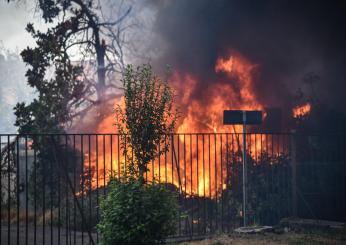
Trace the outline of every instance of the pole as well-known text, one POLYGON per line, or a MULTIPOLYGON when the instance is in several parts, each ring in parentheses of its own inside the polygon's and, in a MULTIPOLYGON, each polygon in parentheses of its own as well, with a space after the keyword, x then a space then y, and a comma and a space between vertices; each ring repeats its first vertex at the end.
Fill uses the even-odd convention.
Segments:
POLYGON ((291 172, 292 176, 291 181, 292 194, 291 192, 292 198, 291 202, 292 210, 292 215, 293 217, 297 217, 297 169, 296 171, 297 166, 296 147, 296 138, 295 131, 292 131, 291 134, 291 172))
POLYGON ((246 224, 246 111, 243 111, 243 225, 245 228, 246 224))

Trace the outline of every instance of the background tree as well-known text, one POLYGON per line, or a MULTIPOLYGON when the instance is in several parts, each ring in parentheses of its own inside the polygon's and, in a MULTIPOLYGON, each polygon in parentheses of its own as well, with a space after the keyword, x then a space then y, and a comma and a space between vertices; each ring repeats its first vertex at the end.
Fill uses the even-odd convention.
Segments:
POLYGON ((177 112, 173 106, 173 91, 169 86, 166 80, 161 80, 158 76, 154 74, 150 65, 143 65, 135 68, 130 64, 126 69, 122 80, 124 89, 124 109, 119 104, 116 109, 116 113, 117 127, 120 134, 123 134, 122 144, 122 148, 127 157, 129 164, 133 163, 135 167, 139 172, 139 176, 143 181, 143 176, 147 169, 148 163, 168 150, 169 142, 168 134, 174 133, 173 132, 177 117, 177 112))
POLYGON ((310 72, 304 75, 302 83, 302 87, 298 89, 297 93, 293 100, 295 104, 293 105, 301 105, 309 103, 311 107, 310 111, 304 115, 289 118, 290 128, 295 130, 298 133, 307 133, 307 132, 320 134, 320 132, 337 133, 345 133, 346 113, 336 108, 327 100, 323 98, 320 87, 322 82, 321 77, 317 74, 313 72, 310 72))
POLYGON ((32 24, 28 24, 26 29, 36 41, 37 46, 33 48, 27 47, 21 54, 25 63, 30 66, 27 72, 28 84, 38 92, 38 99, 28 105, 21 103, 16 106, 15 111, 17 118, 16 124, 21 132, 53 132, 72 127, 74 121, 79 121, 93 108, 97 114, 94 121, 96 126, 109 111, 112 100, 120 94, 114 77, 116 73, 122 73, 124 66, 124 61, 122 47, 124 40, 122 23, 131 11, 131 6, 125 7, 124 1, 120 2, 118 11, 119 15, 115 20, 107 20, 99 1, 68 0, 68 1, 57 0, 55 1, 38 1, 38 6, 41 11, 43 19, 51 26, 44 32, 36 30, 32 24))
MULTIPOLYGON (((15 124, 18 128, 19 133, 63 133, 74 127, 74 122, 81 122, 84 116, 93 109, 94 117, 93 124, 96 125, 111 108, 112 100, 117 96, 116 92, 115 73, 121 73, 124 65, 122 48, 123 40, 123 21, 130 13, 132 7, 128 7, 123 11, 125 1, 120 1, 118 16, 114 21, 106 19, 99 1, 83 0, 54 0, 44 1, 38 0, 37 5, 48 28, 43 31, 37 30, 31 22, 27 25, 26 29, 36 41, 36 47, 28 47, 20 53, 28 68, 26 75, 28 84, 35 90, 37 97, 30 103, 19 103, 14 107, 16 119, 15 124), (113 79, 107 79, 109 75, 113 79)), ((56 139, 56 144, 52 144, 52 138, 48 137, 33 137, 33 146, 38 154, 36 168, 37 179, 36 183, 38 187, 43 185, 46 176, 50 176, 56 163, 52 157, 58 151, 63 149, 63 143, 56 139)), ((39 195, 48 195, 52 193, 56 194, 55 187, 64 185, 54 174, 53 178, 49 178, 49 187, 41 191, 39 195)), ((73 159, 73 154, 69 153, 67 157, 73 159)), ((31 178, 29 188, 33 189, 31 178)), ((71 165, 71 169, 77 166, 71 165)), ((64 151, 69 152, 68 148, 64 151)))

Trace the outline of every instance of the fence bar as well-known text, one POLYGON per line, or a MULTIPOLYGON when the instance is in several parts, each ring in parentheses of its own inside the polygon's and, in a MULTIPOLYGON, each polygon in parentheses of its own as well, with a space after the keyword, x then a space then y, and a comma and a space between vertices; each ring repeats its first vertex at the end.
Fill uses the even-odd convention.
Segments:
POLYGON ((20 186, 20 169, 19 146, 19 137, 16 137, 16 164, 17 162, 16 171, 17 175, 16 176, 16 187, 17 201, 16 199, 17 207, 17 237, 16 242, 17 240, 17 245, 19 245, 20 241, 20 238, 19 233, 20 235, 19 228, 19 218, 20 206, 19 208, 20 202, 19 190, 20 186))
POLYGON ((24 186, 25 190, 25 244, 27 245, 28 243, 28 209, 29 211, 28 203, 29 199, 28 201, 28 137, 26 134, 25 139, 25 188, 24 186))
POLYGON ((11 228, 10 214, 11 210, 11 194, 10 190, 11 184, 10 186, 11 175, 10 177, 11 170, 10 161, 11 163, 10 156, 10 136, 8 136, 7 139, 7 150, 8 168, 8 183, 7 187, 8 191, 8 201, 7 199, 8 205, 8 240, 8 244, 11 244, 11 238, 10 234, 11 228))
MULTIPOLYGON (((76 170, 77 164, 76 166, 77 161, 76 142, 76 135, 73 135, 73 184, 74 190, 77 190, 76 186, 76 182, 77 178, 76 170)), ((76 202, 73 202, 73 238, 73 244, 76 245, 76 202)))
POLYGON ((190 179, 190 183, 191 201, 191 207, 190 205, 191 211, 191 236, 193 236, 194 232, 194 213, 194 205, 193 207, 194 201, 193 184, 193 168, 192 153, 192 149, 193 139, 191 134, 189 135, 190 141, 189 139, 190 145, 190 179))
MULTIPOLYGON (((53 213, 54 195, 56 195, 54 185, 54 178, 53 178, 55 170, 56 170, 54 165, 53 167, 53 162, 51 161, 49 161, 50 175, 49 185, 50 191, 50 244, 53 245, 53 238, 54 240, 53 231, 53 218, 54 220, 53 213)), ((57 184, 56 182, 55 185, 57 184)))
MULTIPOLYGON (((196 150, 197 154, 196 161, 197 161, 196 168, 197 184, 196 189, 197 187, 197 196, 200 196, 199 187, 199 155, 198 140, 198 136, 200 135, 196 134, 196 142, 197 152, 196 150)), ((198 229, 197 232, 200 233, 200 217, 199 219, 200 215, 200 199, 197 200, 198 205, 198 209, 197 228, 198 229)))
MULTIPOLYGON (((182 201, 182 197, 183 193, 182 190, 182 186, 180 170, 180 143, 179 136, 177 136, 177 159, 175 159, 177 168, 177 172, 179 188, 179 202, 181 205, 182 201)), ((179 208, 179 222, 178 227, 179 225, 179 230, 178 232, 180 237, 181 235, 181 211, 179 208)), ((174 138, 173 139, 173 147, 174 145, 174 138)), ((173 149, 175 151, 174 146, 173 149)), ((174 137, 174 135, 172 136, 174 137)), ((175 154, 175 152, 173 153, 175 154)))
MULTIPOLYGON (((69 233, 69 204, 68 191, 67 178, 69 178, 68 174, 66 174, 64 182, 65 184, 65 221, 65 226, 66 224, 65 230, 66 234, 65 240, 65 244, 68 245, 69 233)), ((65 157, 65 162, 67 163, 69 158, 68 157, 68 138, 66 134, 65 136, 65 143, 64 150, 65 154, 64 159, 65 157)))
MULTIPOLYGON (((33 162, 33 166, 34 176, 33 174, 34 182, 34 245, 36 245, 37 241, 37 152, 36 150, 37 148, 34 144, 33 148, 34 152, 33 151, 34 158, 33 162)), ((34 136, 32 139, 35 143, 38 136, 34 136)))
MULTIPOLYGON (((84 180, 85 182, 84 175, 85 177, 84 170, 84 160, 83 162, 84 156, 84 142, 83 135, 81 135, 81 169, 81 208, 83 211, 84 207, 84 180)), ((84 222, 82 222, 81 227, 81 239, 82 245, 84 245, 84 222)))
MULTIPOLYGON (((235 227, 241 225, 241 210, 246 217, 246 224, 251 225, 255 223, 272 224, 289 215, 317 218, 329 217, 342 220, 345 215, 343 209, 346 200, 345 191, 346 187, 344 141, 345 135, 303 135, 280 133, 256 133, 246 133, 246 137, 239 133, 219 133, 173 134, 166 135, 157 147, 158 152, 162 151, 167 144, 171 144, 167 152, 150 161, 148 166, 151 173, 145 172, 148 183, 155 179, 171 190, 177 192, 180 206, 177 228, 175 236, 190 237, 229 231, 235 227), (270 204, 283 199, 285 203, 266 211, 252 204, 254 200, 270 204), (248 193, 246 201, 249 205, 242 208, 242 174, 249 174, 245 179, 248 193), (327 205, 324 211, 317 210, 318 203, 327 205), (246 166, 242 163, 243 157, 248 158, 246 166), (247 148, 247 152, 242 152, 242 146, 247 148), (247 167, 247 171, 241 171, 242 167, 247 167)), ((0 135, 1 154, 0 159, 1 164, 0 187, 1 192, 0 221, 1 225, 0 238, 4 244, 59 244, 74 245, 85 244, 84 240, 99 242, 100 238, 95 226, 100 218, 99 206, 101 197, 107 194, 107 183, 113 172, 113 168, 118 171, 117 178, 123 174, 121 164, 126 164, 125 158, 134 154, 128 143, 122 142, 122 136, 115 134, 39 134, 7 135, 0 135), (57 161, 49 160, 57 151, 57 161), (50 140, 56 141, 56 146, 51 144, 50 140), (81 219, 88 222, 80 221, 84 211, 86 215, 81 219), (85 230, 89 238, 84 237, 85 230), (33 236, 33 241, 28 240, 33 236)))
POLYGON ((0 203, 0 228, 1 226, 0 233, 0 241, 2 241, 2 219, 3 209, 2 211, 3 201, 4 201, 2 197, 3 195, 2 186, 2 177, 3 171, 2 158, 3 160, 2 156, 3 152, 2 151, 2 137, 0 134, 0 198, 1 196, 0 203))
MULTIPOLYGON (((89 182, 88 188, 87 195, 88 193, 89 203, 89 215, 88 230, 92 229, 91 228, 91 221, 92 199, 92 183, 91 166, 91 136, 89 133, 88 138, 88 184, 89 182)), ((89 244, 91 241, 89 237, 89 239, 89 244)))
POLYGON ((293 134, 291 138, 291 153, 290 151, 291 159, 291 169, 292 177, 291 181, 292 195, 292 204, 291 202, 292 210, 292 215, 293 217, 297 217, 297 167, 296 150, 296 146, 295 137, 297 137, 293 134))
MULTIPOLYGON (((96 220, 99 221, 99 162, 98 157, 99 159, 98 141, 98 135, 95 135, 96 153, 95 151, 96 161, 96 220)), ((99 240, 98 233, 96 233, 96 242, 99 243, 99 240)), ((92 188, 91 190, 90 188, 90 200, 91 198, 92 188)), ((91 156, 90 152, 89 153, 91 156)), ((92 178, 91 179, 92 181, 92 178)))
MULTIPOLYGON (((106 139, 104 134, 103 136, 103 171, 104 169, 103 174, 104 181, 103 184, 103 194, 105 197, 106 193, 106 171, 107 167, 106 162, 106 139)), ((110 155, 112 155, 112 147, 110 150, 110 155)), ((112 160, 110 163, 110 166, 112 166, 112 160)), ((100 208, 98 208, 97 209, 99 213, 99 209, 100 208)), ((98 215, 98 220, 99 218, 99 214, 98 215)), ((98 206, 99 207, 99 204, 98 206)))

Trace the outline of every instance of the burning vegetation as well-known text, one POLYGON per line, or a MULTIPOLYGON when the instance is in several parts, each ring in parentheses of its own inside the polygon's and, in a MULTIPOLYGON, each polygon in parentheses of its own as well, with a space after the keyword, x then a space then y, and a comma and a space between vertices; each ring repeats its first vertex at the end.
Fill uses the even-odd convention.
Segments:
POLYGON ((311 105, 310 103, 306 103, 306 104, 299 106, 297 106, 292 109, 293 117, 296 118, 300 118, 306 116, 310 113, 311 109, 311 105))
MULTIPOLYGON (((181 75, 177 72, 173 78, 173 84, 178 84, 177 88, 180 99, 178 103, 183 112, 183 118, 177 130, 178 133, 203 132, 212 132, 216 133, 225 132, 230 132, 230 129, 222 125, 222 110, 227 109, 254 110, 263 110, 263 106, 258 100, 256 96, 255 89, 256 75, 258 71, 258 66, 253 64, 239 53, 232 51, 226 58, 220 57, 216 60, 214 69, 216 74, 215 81, 210 82, 200 96, 196 96, 201 82, 192 74, 181 75), (226 79, 228 82, 224 82, 226 79)), ((232 129, 233 132, 241 132, 241 126, 237 126, 232 129)))
MULTIPOLYGON (((270 1, 266 5, 282 11, 283 15, 268 15, 276 11, 265 8, 260 4, 255 8, 251 4, 250 9, 262 9, 259 13, 244 11, 250 7, 245 3, 234 5, 231 0, 213 4, 202 1, 180 1, 151 3, 150 7, 157 10, 154 22, 152 26, 157 38, 153 42, 154 46, 162 40, 165 45, 157 45, 162 51, 152 59, 153 67, 170 63, 173 71, 170 78, 170 84, 176 91, 176 105, 181 113, 175 130, 176 136, 167 135, 166 140, 171 147, 168 153, 157 158, 150 166, 148 175, 151 180, 158 174, 154 170, 161 169, 166 173, 164 181, 179 186, 185 182, 182 191, 192 195, 206 192, 211 196, 217 196, 218 190, 226 185, 226 178, 220 178, 212 183, 207 176, 218 175, 225 177, 228 171, 223 166, 225 153, 239 153, 242 146, 241 126, 225 127, 222 123, 222 111, 226 109, 251 110, 260 110, 264 112, 264 128, 249 128, 250 134, 259 129, 278 132, 291 130, 288 121, 298 121, 311 115, 317 100, 303 99, 298 102, 300 106, 292 108, 292 91, 297 88, 286 81, 302 76, 301 61, 321 60, 302 52, 301 45, 295 46, 291 43, 304 43, 306 36, 298 32, 293 38, 293 42, 282 32, 285 28, 293 31, 291 21, 286 21, 294 16, 270 1), (212 133, 208 136, 188 135, 191 133, 212 133), (171 165, 163 168, 161 163, 166 162, 169 156, 171 165), (270 16, 264 21, 257 21, 259 16, 270 16), (212 16, 208 22, 205 18, 204 12, 212 16), (279 109, 273 118, 273 107, 279 109), (207 161, 209 166, 196 166, 207 161), (278 27, 267 23, 282 23, 278 27), (248 16, 248 20, 244 21, 244 16, 248 16)), ((80 11, 75 13, 75 6, 69 2, 66 6, 59 2, 61 12, 68 11, 72 16, 50 29, 47 35, 36 35, 36 30, 30 23, 27 29, 40 45, 54 41, 45 55, 43 47, 28 48, 22 52, 25 61, 34 68, 27 73, 29 82, 40 92, 39 101, 34 101, 33 105, 18 104, 16 108, 17 124, 21 133, 36 132, 63 132, 72 124, 72 132, 116 133, 114 109, 117 105, 124 106, 124 100, 119 93, 114 73, 121 74, 125 64, 121 44, 124 35, 119 34, 132 10, 132 6, 125 6, 118 18, 110 21, 97 18, 98 6, 87 6, 81 1, 76 1, 80 11), (75 66, 70 57, 59 58, 71 47, 72 40, 83 51, 89 51, 95 62, 90 72, 97 76, 92 76, 82 69, 88 66, 75 66), (53 82, 46 82, 43 78, 50 63, 43 60, 47 56, 57 69, 53 82), (40 66, 36 66, 37 60, 33 59, 35 51, 42 55, 40 66), (79 36, 86 37, 80 42, 73 38, 79 36), (89 28, 93 35, 83 35, 89 28), (64 81, 66 87, 60 85, 60 81, 64 81)), ((125 161, 124 153, 119 148, 119 138, 116 134, 89 138, 89 152, 83 152, 84 168, 93 175, 91 183, 92 188, 98 188, 106 185, 112 172, 121 174, 122 166, 125 161)), ((287 153, 287 149, 274 147, 273 140, 269 141, 255 134, 247 140, 249 155, 256 160, 265 151, 277 156, 287 153)), ((52 4, 48 4, 47 8, 41 7, 47 22, 59 16, 52 4), (52 15, 48 14, 53 9, 52 15)), ((314 82, 309 82, 313 96, 315 91, 314 82)), ((310 27, 311 22, 305 21, 301 26, 310 27)))
MULTIPOLYGON (((176 135, 167 135, 165 141, 169 143, 170 147, 168 152, 162 155, 149 164, 146 176, 147 182, 156 179, 161 182, 172 184, 188 195, 216 197, 227 187, 228 177, 226 154, 232 155, 239 160, 241 159, 242 139, 241 131, 243 126, 237 125, 228 128, 222 124, 222 112, 225 108, 245 110, 264 110, 264 106, 257 98, 255 88, 256 79, 259 72, 259 65, 254 64, 238 52, 233 51, 224 57, 218 57, 214 64, 215 82, 211 82, 200 96, 196 96, 200 80, 192 74, 175 71, 170 78, 172 86, 175 88, 177 96, 176 105, 181 111, 181 117, 176 129, 176 135), (213 133, 207 136, 195 134, 200 132, 213 133)), ((91 169, 92 177, 91 185, 93 189, 102 187, 108 183, 112 172, 121 176, 125 161, 125 155, 119 147, 120 141, 119 135, 112 135, 105 137, 97 137, 92 140, 91 149, 91 156, 85 157, 85 169, 91 169), (102 150, 95 151, 96 144, 102 150)), ((254 133, 247 140, 248 153, 255 161, 259 161, 260 155, 270 151, 272 156, 279 156, 288 152, 283 146, 273 149, 274 139, 270 140, 254 133)), ((97 133, 105 133, 116 132, 115 121, 115 116, 112 112, 97 126, 97 133)), ((124 98, 116 99, 115 104, 124 107, 124 98)))

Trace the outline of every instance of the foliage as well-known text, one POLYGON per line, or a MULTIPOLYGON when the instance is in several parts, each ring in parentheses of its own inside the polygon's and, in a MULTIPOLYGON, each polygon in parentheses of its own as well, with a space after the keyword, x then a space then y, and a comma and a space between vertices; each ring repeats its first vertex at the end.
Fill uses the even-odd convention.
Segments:
POLYGON ((37 47, 33 48, 27 48, 20 53, 25 63, 30 66, 26 73, 29 85, 37 91, 38 97, 33 100, 33 102, 27 105, 24 103, 18 103, 15 108, 16 121, 14 126, 19 126, 19 133, 61 133, 67 125, 73 118, 72 114, 73 110, 82 99, 86 88, 83 82, 82 75, 82 67, 73 65, 67 53, 65 38, 56 35, 57 30, 53 28, 44 33, 36 30, 32 24, 28 24, 26 30, 36 39, 37 47))
POLYGON ((102 245, 121 244, 163 244, 166 237, 174 232, 178 213, 178 206, 176 198, 166 189, 155 182, 151 183, 144 183, 144 174, 147 170, 147 164, 156 157, 168 150, 168 145, 165 141, 166 134, 173 132, 176 119, 176 115, 173 110, 173 92, 167 83, 154 74, 150 65, 142 65, 135 69, 130 64, 125 71, 123 80, 125 108, 121 108, 120 104, 116 109, 117 123, 118 129, 122 136, 121 147, 126 155, 126 171, 120 179, 112 179, 109 184, 108 194, 101 204, 101 221, 97 226, 102 236, 102 245))
POLYGON ((130 65, 126 69, 122 80, 124 89, 125 109, 118 105, 116 111, 118 132, 123 135, 122 143, 122 147, 130 162, 134 164, 135 168, 139 170, 139 177, 143 179, 143 175, 147 170, 147 164, 154 159, 168 150, 169 145, 166 141, 167 134, 173 133, 177 117, 177 113, 173 106, 173 91, 169 86, 167 82, 162 80, 154 74, 150 65, 146 65, 138 66, 136 69, 130 65))
POLYGON ((144 184, 132 177, 126 178, 124 177, 119 180, 113 178, 109 184, 108 195, 101 203, 101 221, 97 227, 102 236, 101 245, 124 244, 122 245, 131 244, 163 244, 166 237, 175 232, 178 213, 178 207, 176 199, 172 194, 161 185, 156 183, 150 184, 144 184))
MULTIPOLYGON (((17 103, 14 109, 16 118, 15 124, 18 128, 19 133, 24 134, 51 133, 63 133, 72 127, 74 122, 86 115, 89 110, 95 106, 105 107, 103 102, 111 98, 106 96, 105 91, 107 87, 106 80, 106 70, 115 71, 117 66, 122 62, 122 58, 114 54, 121 54, 121 41, 117 35, 121 33, 115 34, 112 28, 116 26, 120 28, 120 23, 132 9, 130 7, 117 21, 111 21, 101 18, 100 6, 93 1, 69 0, 71 1, 39 1, 37 6, 40 11, 45 22, 50 23, 45 31, 38 31, 32 23, 27 24, 26 29, 36 41, 36 47, 28 47, 20 53, 28 68, 26 74, 28 85, 35 90, 37 97, 30 103, 17 103), (89 60, 88 64, 96 64, 98 78, 86 77, 86 69, 83 65, 85 60, 89 60), (106 45, 105 38, 113 40, 118 46, 106 45), (77 53, 79 61, 75 62, 77 53)), ((49 193, 56 193, 56 186, 60 185, 56 175, 50 178, 53 167, 56 163, 52 157, 55 151, 61 150, 60 144, 53 146, 50 137, 34 137, 33 146, 37 153, 37 162, 31 172, 36 174, 37 185, 41 187, 46 180, 50 182, 45 189, 39 192, 40 198, 49 193)), ((30 178, 31 183, 34 178, 30 178)))
MULTIPOLYGON (((26 73, 29 85, 36 90, 38 97, 33 100, 30 104, 18 103, 15 108, 16 121, 15 124, 18 128, 19 133, 26 134, 53 133, 64 133, 66 128, 70 125, 74 116, 74 112, 83 98, 85 89, 84 81, 82 76, 82 67, 73 65, 66 52, 66 46, 64 38, 55 35, 55 31, 50 29, 45 33, 35 30, 33 26, 29 24, 27 29, 37 41, 37 47, 33 48, 26 48, 21 54, 24 61, 29 67, 26 73)), ((53 145, 51 137, 32 137, 33 143, 33 147, 37 153, 37 163, 31 167, 31 177, 36 174, 35 181, 40 188, 45 186, 45 190, 39 190, 37 197, 39 201, 44 198, 57 193, 56 188, 61 184, 56 174, 52 176, 53 166, 56 166, 56 161, 53 157, 56 151, 61 150, 60 144, 53 145), (43 183, 47 183, 46 187, 43 183)), ((32 191, 34 178, 30 178, 29 182, 29 186, 32 191)), ((55 200, 59 199, 54 197, 55 200)))
MULTIPOLYGON (((267 152, 262 152, 256 161, 250 154, 246 155, 248 160, 247 165, 247 217, 249 224, 255 224, 257 223, 269 225, 275 224, 283 217, 287 217, 290 213, 290 204, 289 200, 290 196, 286 193, 290 193, 290 183, 286 182, 290 180, 290 174, 289 159, 287 154, 281 153, 277 155, 270 154, 267 152)), ((241 213, 242 207, 242 152, 229 152, 229 158, 228 171, 230 174, 228 181, 228 187, 223 194, 228 196, 230 209, 227 214, 230 220, 239 221, 242 217, 241 213)))
POLYGON ((1 200, 0 201, 0 206, 4 206, 9 204, 9 202, 15 206, 16 200, 16 194, 18 189, 16 176, 17 168, 17 156, 15 148, 16 148, 16 141, 10 142, 9 140, 6 145, 1 147, 0 155, 1 153, 0 162, 0 177, 1 181, 0 196, 1 200))
MULTIPOLYGON (((26 29, 36 41, 36 48, 27 47, 21 54, 25 63, 30 67, 26 73, 29 85, 36 90, 38 97, 31 104, 18 103, 14 110, 17 118, 15 125, 19 127, 19 133, 32 133, 43 132, 50 133, 61 132, 65 129, 72 126, 75 119, 82 119, 93 107, 106 108, 106 103, 114 99, 114 72, 121 72, 123 65, 121 46, 123 40, 118 36, 122 34, 121 23, 130 12, 131 6, 116 20, 105 19, 100 3, 96 1, 83 1, 79 0, 57 1, 38 1, 38 7, 45 22, 50 23, 46 31, 36 30, 33 24, 29 23, 26 29), (89 74, 98 74, 96 78, 89 74), (106 81, 108 75, 113 78, 106 81)), ((123 12, 124 6, 119 6, 119 13, 123 12)))
POLYGON ((68 183, 66 179, 66 174, 69 174, 69 178, 72 179, 75 174, 76 182, 80 182, 81 170, 81 161, 79 160, 80 152, 75 149, 72 149, 68 144, 68 139, 64 137, 44 135, 45 136, 33 136, 33 147, 36 152, 36 161, 32 164, 28 186, 29 195, 29 199, 33 204, 36 200, 36 206, 41 206, 45 205, 53 208, 58 206, 62 199, 71 194, 71 191, 68 187, 68 183))

